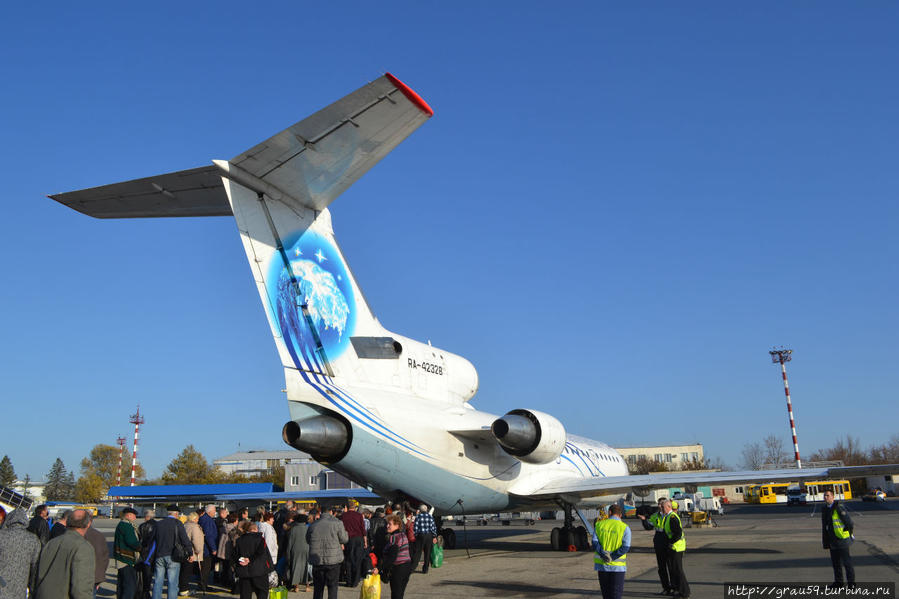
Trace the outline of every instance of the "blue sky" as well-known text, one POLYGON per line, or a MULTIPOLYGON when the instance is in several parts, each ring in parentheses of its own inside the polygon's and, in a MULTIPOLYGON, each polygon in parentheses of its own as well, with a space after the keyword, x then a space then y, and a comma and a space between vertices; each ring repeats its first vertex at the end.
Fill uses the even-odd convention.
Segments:
POLYGON ((147 419, 139 445, 142 462, 153 477, 189 442, 211 459, 241 448, 281 448, 280 429, 287 416, 278 358, 231 218, 98 221, 59 206, 44 195, 193 167, 233 156, 389 70, 422 94, 436 115, 332 205, 333 223, 345 255, 379 320, 390 329, 466 356, 477 366, 482 384, 473 404, 499 414, 521 406, 550 411, 573 433, 621 446, 702 441, 708 454, 735 465, 743 445, 774 432, 790 445, 780 374, 766 352, 775 344, 796 350, 789 370, 801 451, 807 454, 849 433, 872 445, 897 434, 899 368, 896 208, 899 113, 897 5, 889 2, 630 3, 626 6, 587 2, 395 3, 160 3, 125 8, 114 2, 9 7, 2 28, 0 122, 3 138, 5 281, 0 288, 2 447, 20 473, 41 479, 58 455, 72 469, 94 444, 132 436, 128 418, 139 402, 147 419))

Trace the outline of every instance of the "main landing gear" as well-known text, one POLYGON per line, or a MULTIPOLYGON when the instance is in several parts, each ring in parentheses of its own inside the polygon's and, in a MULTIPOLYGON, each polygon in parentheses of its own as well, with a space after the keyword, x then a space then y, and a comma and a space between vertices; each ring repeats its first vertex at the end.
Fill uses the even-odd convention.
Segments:
POLYGON ((438 516, 434 516, 435 523, 439 536, 442 536, 443 540, 443 547, 446 549, 455 549, 456 545, 456 536, 454 530, 450 528, 444 528, 442 525, 442 517, 438 516))
POLYGON ((587 551, 591 549, 590 538, 586 528, 582 525, 575 526, 574 505, 566 503, 561 503, 564 515, 564 526, 553 528, 550 535, 550 543, 553 550, 560 551, 587 551))

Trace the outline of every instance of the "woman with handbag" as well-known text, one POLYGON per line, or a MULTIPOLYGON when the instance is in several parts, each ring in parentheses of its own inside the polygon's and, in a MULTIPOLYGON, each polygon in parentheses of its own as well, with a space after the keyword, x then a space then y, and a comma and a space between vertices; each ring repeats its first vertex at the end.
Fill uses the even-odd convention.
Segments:
POLYGON ((388 541, 379 568, 374 568, 373 575, 380 573, 383 580, 389 583, 391 590, 391 599, 403 599, 405 590, 412 571, 412 566, 409 548, 409 542, 402 519, 396 514, 391 514, 387 519, 387 531, 388 541))
POLYGON ((254 592, 257 599, 267 599, 269 592, 268 573, 274 570, 269 551, 262 536, 258 531, 257 524, 248 520, 239 524, 243 532, 236 540, 231 559, 238 579, 238 587, 241 599, 252 599, 254 592))

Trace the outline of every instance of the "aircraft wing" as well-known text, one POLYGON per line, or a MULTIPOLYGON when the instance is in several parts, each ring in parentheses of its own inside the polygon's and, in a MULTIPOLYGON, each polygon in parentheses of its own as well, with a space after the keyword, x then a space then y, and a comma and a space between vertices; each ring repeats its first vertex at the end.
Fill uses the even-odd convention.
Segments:
MULTIPOLYGON (((415 93, 392 74, 388 73, 235 157, 229 163, 264 184, 266 188, 295 199, 310 209, 322 210, 431 116, 434 111, 415 93)), ((224 173, 218 165, 203 167, 49 196, 53 199, 82 213, 99 218, 119 218, 232 215, 231 209, 221 178, 224 173)))
POLYGON ((625 493, 635 491, 639 494, 641 490, 661 488, 731 484, 782 482, 797 482, 811 480, 834 480, 849 479, 882 474, 891 474, 899 472, 899 464, 886 465, 765 470, 707 472, 697 471, 688 471, 654 474, 611 477, 599 477, 587 479, 567 479, 551 482, 530 492, 522 493, 520 489, 516 494, 525 495, 529 499, 537 500, 563 497, 570 500, 625 493))

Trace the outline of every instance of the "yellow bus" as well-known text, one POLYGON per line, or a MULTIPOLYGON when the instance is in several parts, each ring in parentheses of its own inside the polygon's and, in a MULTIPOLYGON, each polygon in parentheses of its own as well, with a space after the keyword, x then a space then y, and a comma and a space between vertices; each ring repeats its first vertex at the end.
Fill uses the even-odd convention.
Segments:
POLYGON ((852 498, 849 482, 848 480, 831 480, 827 481, 809 481, 804 484, 808 501, 824 501, 823 495, 825 491, 830 490, 834 492, 835 499, 840 500, 847 500, 852 498))
POLYGON ((795 486, 795 483, 770 483, 760 485, 758 491, 758 503, 764 504, 787 503, 787 488, 791 486, 795 486))
POLYGON ((759 503, 759 484, 751 484, 744 487, 744 503, 759 503))

